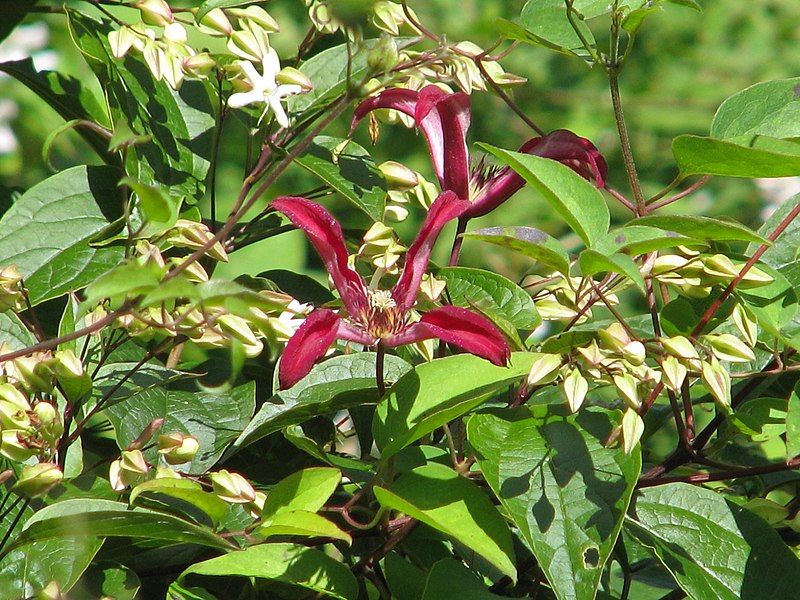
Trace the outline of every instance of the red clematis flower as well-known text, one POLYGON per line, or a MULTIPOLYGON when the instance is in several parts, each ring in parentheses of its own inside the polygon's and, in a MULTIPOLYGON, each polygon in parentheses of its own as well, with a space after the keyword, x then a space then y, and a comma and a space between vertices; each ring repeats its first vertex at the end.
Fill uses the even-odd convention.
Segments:
POLYGON ((282 197, 272 201, 271 206, 284 214, 299 228, 303 230, 321 258, 342 300, 343 310, 318 309, 311 313, 289 341, 282 357, 278 376, 281 389, 291 387, 309 372, 314 364, 337 339, 355 342, 368 346, 394 347, 436 337, 500 366, 507 364, 510 354, 508 344, 500 331, 485 317, 467 309, 446 305, 427 312, 416 322, 410 321, 410 310, 413 305, 434 244, 443 227, 451 220, 458 217, 471 206, 469 202, 458 198, 454 192, 446 191, 441 194, 431 206, 416 240, 407 251, 404 267, 395 286, 390 290, 375 290, 368 287, 362 278, 348 263, 348 255, 341 227, 329 212, 319 204, 301 197, 282 197))
MULTIPOLYGON (((363 101, 356 109, 351 129, 367 114, 373 110, 382 108, 395 109, 414 118, 417 127, 422 130, 427 140, 434 168, 442 190, 454 191, 459 198, 471 200, 471 207, 461 215, 469 218, 485 215, 506 200, 524 185, 524 180, 509 167, 501 168, 487 177, 480 168, 470 176, 466 136, 470 121, 469 96, 461 92, 448 93, 433 85, 429 85, 418 91, 399 88, 388 89, 363 101)), ((544 136, 533 138, 524 144, 518 151, 558 161, 568 166, 587 179, 593 179, 598 188, 604 187, 608 168, 605 159, 590 141, 566 130, 556 130, 544 136)))

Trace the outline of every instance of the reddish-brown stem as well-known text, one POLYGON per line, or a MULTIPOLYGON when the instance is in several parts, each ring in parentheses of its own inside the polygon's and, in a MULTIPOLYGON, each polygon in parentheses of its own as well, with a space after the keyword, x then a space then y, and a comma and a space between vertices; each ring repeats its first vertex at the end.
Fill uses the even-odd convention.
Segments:
POLYGON ((714 481, 722 481, 739 477, 767 474, 772 473, 800 468, 800 457, 781 463, 751 467, 742 467, 716 473, 699 473, 681 476, 667 477, 662 477, 654 479, 641 479, 637 484, 637 488, 643 488, 670 483, 683 482, 696 484, 714 481))
POLYGON ((707 175, 700 178, 700 179, 684 190, 666 199, 659 201, 650 200, 651 203, 647 205, 647 212, 649 213, 675 202, 693 193, 699 189, 710 180, 710 176, 707 175))

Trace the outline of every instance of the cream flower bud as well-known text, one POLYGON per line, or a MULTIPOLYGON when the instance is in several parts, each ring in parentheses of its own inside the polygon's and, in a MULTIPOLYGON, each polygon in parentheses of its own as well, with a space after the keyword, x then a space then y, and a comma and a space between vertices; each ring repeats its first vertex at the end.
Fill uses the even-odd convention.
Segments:
POLYGON ((171 23, 164 28, 163 36, 166 41, 178 44, 185 44, 187 40, 187 33, 184 27, 179 23, 171 23))
POLYGON ((428 273, 423 275, 420 287, 420 293, 427 299, 432 302, 437 301, 446 288, 446 281, 437 279, 436 277, 428 273))
POLYGON ((45 401, 40 401, 34 406, 33 411, 35 417, 38 421, 36 428, 40 436, 51 446, 55 446, 57 442, 65 431, 59 413, 54 405, 45 401))
POLYGON ((251 5, 243 9, 235 8, 228 9, 228 14, 239 19, 246 19, 251 23, 256 25, 266 32, 275 33, 280 32, 280 27, 276 20, 265 10, 259 6, 255 5, 251 5))
POLYGON ((223 10, 219 8, 214 8, 203 16, 197 24, 200 31, 209 35, 216 36, 227 36, 231 34, 233 30, 233 26, 223 10))
POLYGON ((174 18, 171 10, 168 4, 163 0, 140 0, 133 5, 140 10, 142 21, 148 25, 165 26, 173 22, 174 18))
POLYGON ((15 484, 12 486, 12 490, 21 495, 33 498, 39 497, 44 495, 51 489, 63 480, 63 472, 57 464, 48 462, 33 464, 23 466, 19 477, 15 484))
POLYGON ((52 356, 46 352, 37 352, 30 355, 16 358, 11 361, 11 370, 21 386, 30 392, 45 392, 49 393, 53 388, 53 373, 50 367, 52 362, 52 356))
POLYGON ((645 428, 644 422, 638 412, 632 408, 628 408, 623 417, 621 426, 623 447, 625 453, 630 454, 639 442, 644 432, 645 428))
POLYGON ((149 467, 141 451, 137 449, 123 451, 120 458, 111 463, 109 471, 109 478, 112 489, 119 492, 131 485, 149 472, 149 467))
POLYGON ((0 451, 0 455, 13 462, 21 463, 26 461, 37 453, 38 449, 33 447, 28 442, 28 436, 20 430, 8 429, 4 429, 1 434, 0 451))
POLYGON ((390 190, 403 191, 409 190, 418 185, 419 179, 414 171, 396 161, 386 161, 378 166, 386 181, 387 186, 390 190))
POLYGON ((576 412, 582 405, 588 392, 588 381, 583 377, 578 369, 572 369, 564 379, 562 383, 562 389, 571 412, 576 412))
POLYGON ((275 77, 276 83, 283 84, 297 85, 305 92, 309 91, 313 89, 313 85, 310 79, 303 73, 299 70, 293 67, 284 67, 276 73, 275 77))
POLYGON ((622 355, 625 360, 636 366, 643 364, 646 358, 646 350, 644 344, 638 340, 634 340, 626 345, 622 350, 622 355))
POLYGON ((688 372, 687 368, 682 364, 673 356, 667 356, 662 362, 661 366, 662 368, 663 382, 668 388, 676 393, 680 391, 688 372))
POLYGON ((602 345, 611 350, 622 353, 624 347, 632 341, 626 330, 619 322, 615 322, 604 329, 597 330, 598 336, 602 345))
POLYGON ((699 369, 700 357, 692 342, 687 338, 683 336, 661 337, 660 341, 666 352, 680 360, 685 364, 694 369, 699 369))
POLYGON ((30 403, 24 394, 10 383, 0 383, 0 430, 13 429, 24 429, 30 426, 30 420, 28 414, 31 409, 30 403))
POLYGON ((541 385, 552 382, 556 378, 558 374, 557 370, 561 365, 562 360, 560 355, 556 354, 539 354, 533 363, 527 378, 527 386, 541 385))
POLYGON ((719 406, 725 410, 726 412, 730 410, 731 396, 731 382, 729 373, 717 360, 712 358, 710 362, 703 362, 701 373, 701 380, 719 406))
POLYGON ((123 26, 118 30, 113 31, 108 34, 109 43, 113 56, 118 59, 123 58, 134 44, 137 39, 137 36, 131 28, 127 26, 123 26))
POLYGON ((751 348, 755 346, 757 342, 758 330, 757 324, 746 309, 742 305, 738 304, 734 307, 733 314, 733 319, 736 326, 741 333, 747 343, 751 348))
POLYGON ((237 504, 246 504, 256 501, 256 492, 252 486, 242 475, 224 470, 216 472, 209 476, 213 486, 213 492, 219 497, 227 502, 237 504))
POLYGON ((632 375, 628 373, 624 373, 626 374, 613 376, 613 382, 622 399, 633 409, 638 409, 641 403, 638 394, 638 388, 637 379, 632 375))
POLYGON ((701 337, 710 347, 712 352, 718 359, 733 362, 751 362, 755 360, 755 355, 749 346, 732 334, 708 334, 701 337))
POLYGON ((168 464, 173 465, 186 463, 191 461, 199 449, 199 441, 193 436, 184 434, 180 432, 174 432, 166 435, 159 435, 157 444, 158 446, 158 451, 164 458, 168 464))

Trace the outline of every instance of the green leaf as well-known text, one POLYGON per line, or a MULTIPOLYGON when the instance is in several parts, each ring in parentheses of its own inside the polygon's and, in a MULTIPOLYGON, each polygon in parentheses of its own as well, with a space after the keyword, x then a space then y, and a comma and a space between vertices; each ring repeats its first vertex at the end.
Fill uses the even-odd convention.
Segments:
POLYGON ((512 354, 510 367, 498 367, 485 360, 469 354, 453 355, 420 365, 400 378, 378 405, 373 423, 373 433, 383 461, 414 441, 453 419, 470 411, 492 395, 527 375, 537 354, 520 352, 512 354))
POLYGON ((135 193, 138 199, 138 207, 147 226, 137 234, 141 237, 147 237, 168 229, 174 225, 178 217, 178 203, 165 192, 162 188, 144 184, 126 176, 120 181, 120 185, 126 185, 135 193))
POLYGON ((679 245, 698 246, 707 246, 705 242, 695 238, 682 235, 675 232, 655 227, 640 225, 626 225, 610 232, 593 246, 592 250, 608 255, 619 251, 632 256, 637 256, 659 250, 673 248, 679 245))
MULTIPOLYGON (((289 425, 298 424, 316 416, 364 404, 376 403, 379 397, 375 376, 375 353, 360 353, 334 357, 315 366, 309 375, 288 390, 279 391, 264 404, 233 445, 233 449, 237 450, 289 425)), ((390 382, 398 380, 410 367, 409 363, 388 354, 385 358, 385 379, 390 382)))
POLYGON ((711 127, 711 137, 723 140, 729 140, 746 136, 767 136, 775 138, 800 138, 800 95, 798 89, 800 78, 792 78, 758 83, 728 98, 721 104, 714 117, 711 127))
POLYGON ((11 351, 24 349, 37 343, 35 336, 28 330, 14 313, 10 312, 0 313, 0 341, 5 342, 11 351))
MULTIPOLYGON (((251 381, 226 392, 214 393, 197 389, 192 382, 180 389, 175 385, 165 387, 169 381, 184 375, 179 372, 150 364, 138 370, 133 363, 114 363, 101 368, 95 382, 95 394, 99 397, 109 394, 104 413, 114 425, 118 446, 124 450, 155 418, 165 418, 161 432, 181 432, 198 438, 200 449, 191 462, 177 467, 177 470, 194 473, 203 472, 215 464, 226 448, 246 426, 255 409, 255 383, 251 381), (125 379, 131 370, 134 374, 125 379)), ((157 457, 153 447, 146 455, 153 463, 157 457)))
POLYGON ((26 523, 22 532, 4 554, 13 549, 34 541, 81 536, 100 537, 112 537, 117 536, 143 538, 171 543, 190 543, 222 550, 231 550, 231 544, 215 534, 211 529, 199 526, 167 514, 140 508, 130 509, 127 504, 114 501, 89 498, 81 498, 62 501, 45 507, 34 514, 26 523))
POLYGON ((141 584, 138 576, 134 571, 123 565, 117 564, 101 563, 97 565, 92 565, 84 574, 76 588, 90 598, 112 598, 116 600, 136 600, 141 584))
POLYGON ((788 407, 785 424, 786 428, 786 435, 785 440, 788 460, 800 455, 800 396, 796 387, 789 396, 788 407))
POLYGON ((640 272, 636 263, 628 256, 624 254, 618 253, 611 254, 607 256, 591 249, 586 249, 579 254, 579 262, 583 275, 589 277, 599 273, 617 273, 623 275, 629 279, 644 293, 644 279, 640 272))
POLYGON ((451 536, 484 558, 515 582, 517 577, 511 534, 503 518, 484 493, 474 483, 459 475, 449 467, 434 462, 402 474, 389 488, 375 487, 375 495, 382 506, 402 512, 451 536))
POLYGON ((354 576, 346 566, 337 560, 316 549, 285 543, 268 544, 270 543, 250 547, 192 565, 181 574, 181 581, 190 575, 217 576, 238 576, 262 578, 304 588, 342 600, 355 600, 358 596, 358 585, 354 576))
POLYGON ((148 142, 134 145, 128 155, 126 170, 129 175, 142 183, 167 190, 176 201, 186 196, 195 201, 201 197, 205 189, 205 178, 209 168, 215 123, 210 89, 205 83, 195 80, 186 80, 179 91, 172 90, 165 80, 155 81, 142 58, 134 53, 127 54, 124 59, 115 59, 111 52, 107 36, 111 29, 108 22, 99 22, 74 10, 68 10, 70 30, 73 38, 106 92, 113 122, 126 122, 133 132, 152 134, 148 142))
POLYGON ((0 265, 15 264, 23 275, 33 305, 82 288, 115 266, 123 258, 124 248, 118 247, 93 248, 89 243, 92 237, 122 215, 117 186, 118 171, 111 167, 78 166, 65 170, 37 184, 20 197, 0 220, 0 265))
POLYGON ((502 276, 485 270, 463 267, 448 267, 439 269, 436 273, 436 277, 445 281, 447 285, 445 294, 451 304, 457 306, 476 309, 489 315, 499 315, 507 320, 518 329, 532 329, 538 326, 541 322, 532 299, 528 293, 516 284, 502 276))
POLYGON ((798 299, 797 292, 783 274, 766 265, 758 265, 760 269, 772 277, 774 281, 768 285, 759 288, 743 289, 736 289, 736 295, 755 315, 760 326, 773 335, 780 338, 795 337, 800 333, 800 325, 796 321, 798 310, 798 299))
POLYGON ((199 483, 185 479, 164 478, 148 480, 137 485, 131 492, 129 499, 130 505, 136 505, 140 497, 144 500, 149 497, 157 497, 164 496, 181 501, 201 511, 208 516, 214 526, 223 518, 228 509, 228 504, 217 496, 209 492, 205 492, 199 483))
POLYGON ((385 206, 386 190, 385 179, 366 150, 354 142, 341 138, 326 136, 317 136, 304 155, 297 158, 295 162, 314 174, 341 194, 375 221, 382 221, 385 206), (345 141, 345 146, 340 148, 345 141))
POLYGON ((570 168, 554 160, 517 152, 513 152, 485 144, 478 144, 516 171, 533 188, 537 190, 587 246, 591 246, 608 232, 610 221, 608 208, 603 197, 597 188, 570 168))
POLYGON ((680 135, 673 140, 672 151, 683 178, 692 175, 703 174, 750 178, 763 177, 780 177, 800 175, 800 145, 787 143, 778 147, 770 141, 775 139, 757 138, 766 148, 752 147, 706 137, 687 135, 680 135))
POLYGON ((134 260, 120 265, 106 273, 87 286, 83 308, 88 311, 95 306, 97 302, 105 298, 110 298, 113 307, 120 306, 126 297, 135 297, 146 293, 159 287, 165 270, 157 265, 154 261, 149 261, 143 265, 134 260))
MULTIPOLYGON (((36 71, 32 58, 27 58, 23 60, 0 63, 0 70, 10 75, 22 83, 39 96, 67 122, 76 120, 94 122, 102 126, 107 124, 107 116, 91 89, 83 85, 80 80, 54 71, 36 71)), ((105 162, 115 165, 119 164, 119 158, 108 151, 108 137, 100 134, 94 128, 78 126, 74 129, 105 162)), ((4 14, 4 19, 8 16, 4 14)))
POLYGON ((14 0, 16 1, 3 7, 3 19, 0 23, 0 41, 4 40, 34 7, 38 0, 14 0))
POLYGON ((253 4, 253 0, 205 0, 199 7, 196 15, 195 16, 195 20, 199 22, 207 13, 216 8, 228 8, 241 7, 253 4))
POLYGON ((538 561, 559 600, 593 598, 618 535, 641 467, 641 458, 638 450, 627 456, 621 448, 607 448, 606 443, 612 429, 619 423, 619 413, 590 408, 571 415, 562 407, 536 406, 472 415, 467 424, 468 439, 477 453, 478 463, 486 480, 538 561))
POLYGON ((321 537, 342 540, 351 545, 352 541, 351 536, 342 530, 332 522, 317 514, 306 510, 287 510, 276 515, 257 529, 258 534, 266 538, 273 536, 321 537))
POLYGON ((462 237, 470 239, 476 239, 514 250, 556 270, 562 274, 567 275, 569 271, 570 260, 568 254, 557 240, 541 230, 529 227, 519 226, 517 227, 491 227, 477 230, 463 234, 462 237))
POLYGON ((499 600, 504 597, 489 592, 485 585, 477 575, 462 563, 453 559, 444 559, 435 563, 428 574, 424 589, 424 594, 421 596, 422 600, 440 600, 444 598, 458 598, 458 600, 499 600))
POLYGON ((744 241, 762 243, 769 243, 766 239, 754 231, 732 220, 723 220, 700 216, 682 215, 652 215, 634 219, 630 224, 639 226, 643 225, 657 228, 700 240, 719 241, 744 241))
POLYGON ((700 599, 737 600, 741 598, 794 598, 800 585, 800 563, 772 527, 751 512, 726 500, 720 493, 686 483, 671 483, 642 490, 635 500, 635 518, 626 517, 625 530, 653 553, 690 597, 700 599))
POLYGON ((300 510, 315 513, 320 510, 336 489, 341 481, 341 473, 339 469, 324 467, 316 467, 299 470, 295 472, 278 482, 270 491, 262 511, 262 520, 266 521, 271 517, 285 511, 291 511, 300 510))

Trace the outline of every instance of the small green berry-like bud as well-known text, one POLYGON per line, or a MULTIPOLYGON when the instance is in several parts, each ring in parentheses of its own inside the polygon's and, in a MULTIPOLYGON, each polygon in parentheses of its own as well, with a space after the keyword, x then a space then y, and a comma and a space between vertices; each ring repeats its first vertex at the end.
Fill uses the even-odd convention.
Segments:
POLYGON ((174 19, 173 14, 168 4, 163 0, 140 0, 133 5, 140 10, 142 21, 148 25, 161 26, 165 26, 173 22, 174 19))
POLYGON ((158 452, 163 455, 167 463, 171 465, 183 464, 191 461, 199 449, 199 441, 193 436, 184 434, 180 432, 174 432, 166 435, 160 435, 157 442, 158 448, 158 452))
POLYGON ((411 189, 418 185, 419 179, 414 171, 396 161, 387 161, 378 166, 386 181, 388 189, 396 191, 406 191, 411 189))
POLYGON ((221 470, 210 475, 214 493, 227 502, 237 504, 246 504, 256 501, 256 492, 250 483, 241 475, 237 473, 232 473, 226 470, 221 470))

